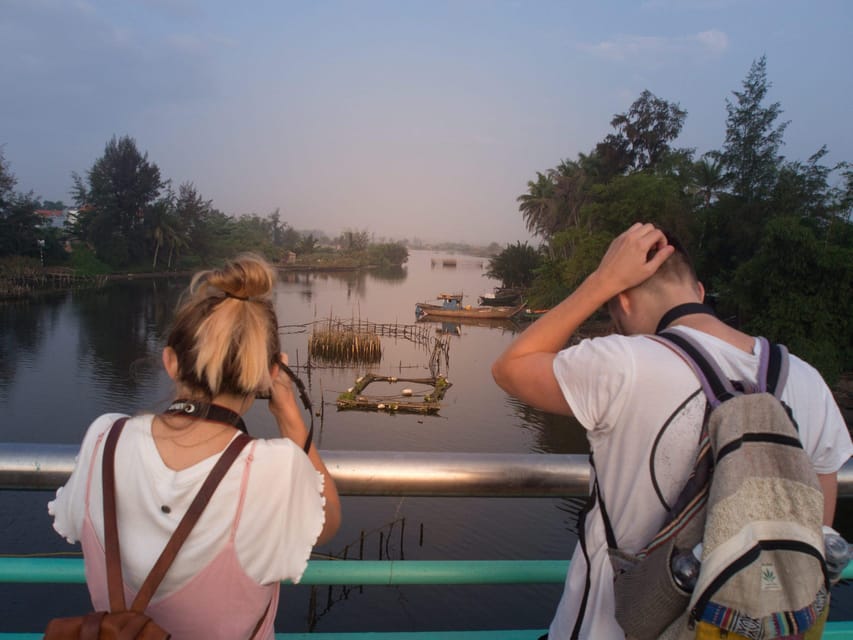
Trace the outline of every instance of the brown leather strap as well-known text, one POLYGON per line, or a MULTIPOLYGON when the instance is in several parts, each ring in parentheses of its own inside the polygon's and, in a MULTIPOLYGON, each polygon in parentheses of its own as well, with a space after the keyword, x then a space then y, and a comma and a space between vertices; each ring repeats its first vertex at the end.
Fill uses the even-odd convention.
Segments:
POLYGON ((91 613, 85 616, 82 622, 79 636, 80 640, 98 640, 101 623, 107 612, 101 611, 91 613))
POLYGON ((143 583, 130 608, 132 611, 143 612, 189 534, 204 510, 218 485, 232 464, 246 445, 253 439, 242 433, 236 437, 222 454, 208 476, 149 574, 143 583))
POLYGON ((102 464, 103 505, 104 521, 104 540, 106 556, 106 564, 110 611, 122 611, 126 609, 124 594, 116 513, 114 459, 117 440, 128 418, 124 417, 117 420, 112 426, 107 437, 104 448, 102 464))

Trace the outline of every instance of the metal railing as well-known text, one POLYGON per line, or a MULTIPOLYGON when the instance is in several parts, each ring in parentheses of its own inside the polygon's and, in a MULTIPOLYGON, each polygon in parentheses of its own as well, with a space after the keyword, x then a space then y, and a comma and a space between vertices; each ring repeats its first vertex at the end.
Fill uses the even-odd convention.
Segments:
MULTIPOLYGON (((502 497, 566 497, 587 495, 589 479, 587 457, 582 455, 361 452, 325 451, 322 455, 342 495, 369 496, 502 497)), ((564 582, 568 560, 467 560, 443 561, 380 560, 311 560, 300 583, 312 585, 542 584, 564 582)), ((63 485, 73 468, 77 445, 0 444, 0 490, 49 490, 63 485)), ((282 640, 536 640, 546 629, 523 629, 519 630, 337 633, 288 633, 275 635, 282 640)), ((0 558, 0 583, 85 583, 82 558, 0 558)), ((853 640, 853 621, 834 621, 827 624, 823 638, 831 640, 853 640)), ((839 473, 839 497, 853 497, 853 462, 848 462, 839 473)), ((0 632, 0 640, 34 640, 41 637, 40 633, 0 632)), ((853 579, 852 565, 843 574, 844 579, 853 579)))
MULTIPOLYGON (((589 469, 587 456, 574 454, 498 454, 484 453, 323 451, 322 456, 342 495, 365 496, 501 497, 574 497, 589 495, 589 469)), ((75 457, 79 447, 75 445, 0 443, 0 490, 51 490, 63 485, 73 469, 75 457)), ((847 462, 838 474, 838 496, 853 497, 853 460, 847 462)))

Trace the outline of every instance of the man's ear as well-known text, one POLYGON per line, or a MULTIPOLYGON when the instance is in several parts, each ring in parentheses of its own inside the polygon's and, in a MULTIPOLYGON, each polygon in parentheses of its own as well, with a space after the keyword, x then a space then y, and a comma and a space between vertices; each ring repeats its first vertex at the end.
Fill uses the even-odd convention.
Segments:
POLYGON ((697 292, 700 302, 704 303, 705 297, 705 289, 702 283, 698 281, 697 280, 697 284, 696 288, 697 292))
POLYGON ((178 373, 179 369, 178 364, 178 358, 176 353, 172 347, 168 346, 163 349, 162 358, 164 368, 169 376, 173 381, 177 381, 178 373))
POLYGON ((627 316, 630 315, 633 309, 631 300, 629 295, 627 295, 624 291, 619 293, 616 297, 616 301, 622 313, 627 316))

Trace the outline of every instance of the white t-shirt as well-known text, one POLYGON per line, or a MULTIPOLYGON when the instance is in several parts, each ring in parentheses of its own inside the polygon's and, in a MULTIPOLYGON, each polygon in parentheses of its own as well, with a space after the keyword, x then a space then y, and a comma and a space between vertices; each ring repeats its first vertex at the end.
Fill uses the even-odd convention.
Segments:
MULTIPOLYGON (((248 456, 252 457, 244 504, 235 539, 236 552, 244 571, 261 585, 288 579, 298 583, 324 523, 323 477, 300 448, 287 438, 266 440, 259 439, 245 447, 221 482, 158 589, 158 597, 166 596, 179 588, 211 561, 227 542, 237 510, 242 478, 248 456)), ((219 457, 219 453, 178 472, 168 468, 161 459, 151 433, 152 415, 140 415, 128 420, 117 444, 115 459, 117 515, 124 579, 134 591, 139 588, 203 482, 219 457)), ((73 544, 80 539, 84 520, 87 475, 96 441, 122 414, 106 414, 93 421, 84 438, 73 473, 48 506, 56 530, 73 544)), ((103 502, 101 478, 102 442, 94 462, 90 498, 90 517, 99 539, 103 544, 103 502)))
MULTIPOLYGON (((697 379, 688 365, 670 349, 646 337, 613 335, 584 341, 557 354, 552 370, 573 412, 585 429, 593 452, 599 485, 619 546, 630 553, 640 550, 660 528, 667 508, 677 496, 692 469, 706 403, 697 379)), ((834 473, 853 455, 853 445, 841 413, 824 381, 810 365, 791 355, 789 375, 781 397, 792 409, 803 444, 817 473, 834 473)), ((612 574, 602 519, 597 502, 586 518, 586 537, 590 568, 590 586, 577 637, 598 640, 623 640, 625 636, 614 617, 612 574)), ((549 640, 561 640, 573 637, 586 590, 587 564, 577 544, 558 609, 549 631, 549 640)), ((760 357, 758 340, 751 355, 712 336, 686 327, 677 327, 699 341, 730 379, 756 380, 760 357)))

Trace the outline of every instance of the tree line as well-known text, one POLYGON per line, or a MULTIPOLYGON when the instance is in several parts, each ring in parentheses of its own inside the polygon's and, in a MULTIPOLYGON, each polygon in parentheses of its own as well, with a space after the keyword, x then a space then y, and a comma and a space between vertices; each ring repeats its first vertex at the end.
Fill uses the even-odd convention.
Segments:
POLYGON ((203 197, 191 181, 174 189, 170 181, 163 178, 158 166, 139 150, 133 137, 114 137, 105 146, 104 152, 84 175, 73 172, 71 195, 77 214, 61 229, 45 224, 36 209, 66 208, 62 202, 39 201, 32 193, 15 192, 16 180, 9 164, 0 150, 0 256, 18 256, 38 258, 46 265, 70 264, 88 272, 132 269, 137 270, 182 270, 215 264, 242 251, 254 251, 273 261, 282 260, 289 251, 304 255, 318 251, 321 244, 333 244, 351 255, 360 254, 365 264, 402 265, 409 256, 405 246, 394 242, 373 243, 367 231, 347 229, 337 238, 329 239, 319 232, 300 233, 282 219, 278 209, 265 216, 254 213, 232 217, 214 207, 212 201, 203 197))
POLYGON ((549 307, 566 297, 597 265, 610 241, 635 221, 653 222, 673 233, 687 248, 719 316, 749 331, 785 343, 794 352, 813 362, 830 382, 853 367, 853 222, 853 167, 848 162, 826 165, 827 147, 822 145, 805 161, 787 159, 780 153, 788 121, 781 121, 782 109, 778 102, 769 103, 766 58, 754 61, 739 90, 726 100, 725 140, 721 148, 698 155, 695 149, 674 146, 688 113, 678 105, 644 91, 625 113, 618 114, 611 120, 612 131, 591 150, 536 175, 517 202, 528 230, 542 241, 538 248, 523 242, 508 246, 490 262, 490 274, 510 286, 528 286, 531 305, 549 307))

